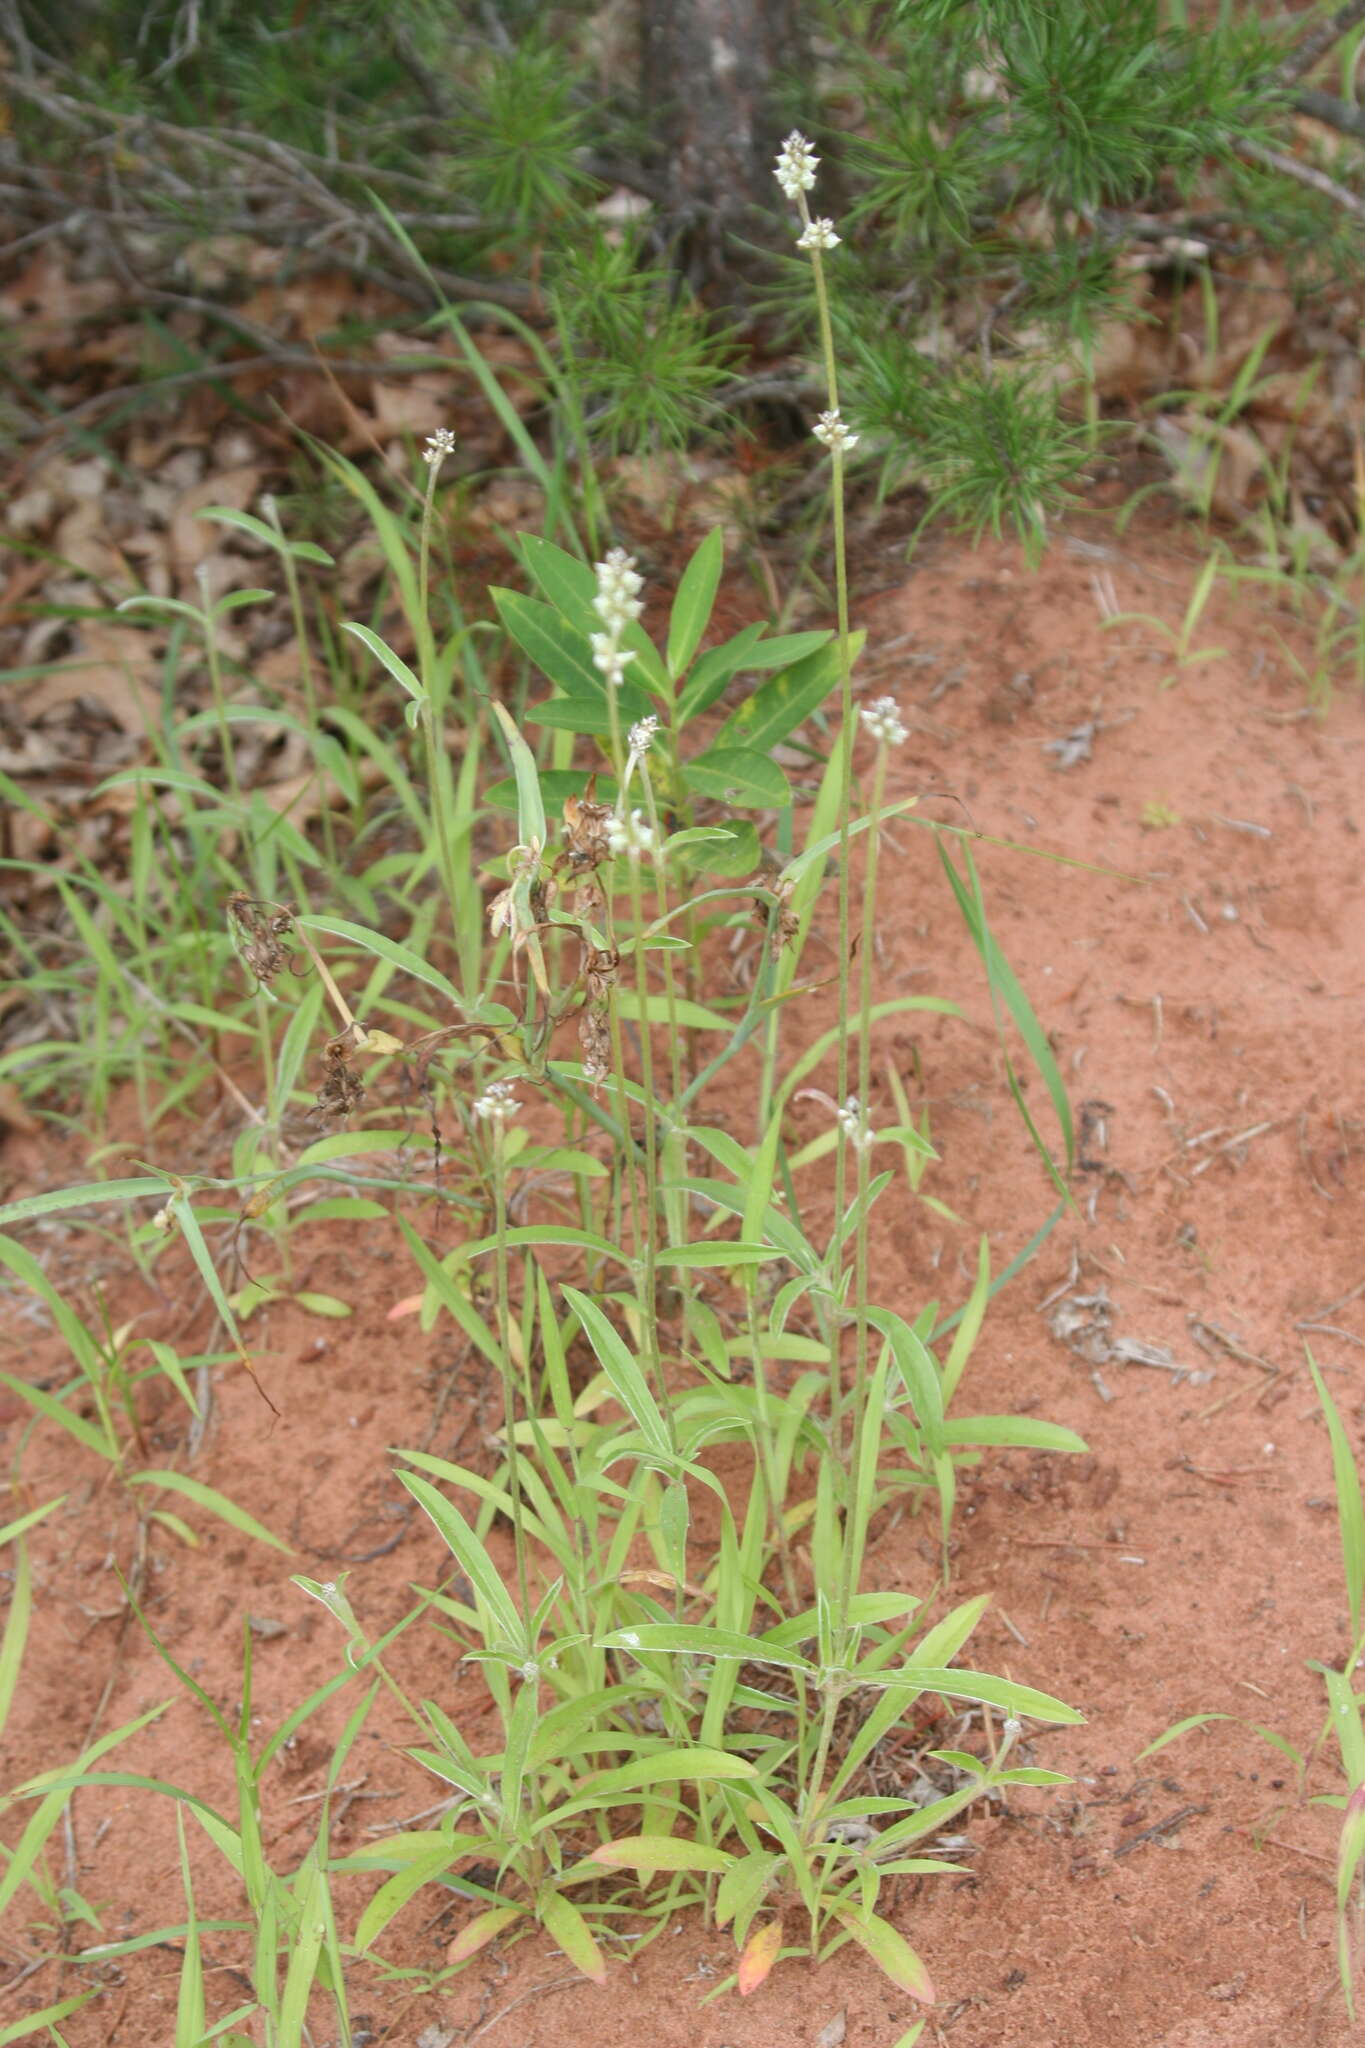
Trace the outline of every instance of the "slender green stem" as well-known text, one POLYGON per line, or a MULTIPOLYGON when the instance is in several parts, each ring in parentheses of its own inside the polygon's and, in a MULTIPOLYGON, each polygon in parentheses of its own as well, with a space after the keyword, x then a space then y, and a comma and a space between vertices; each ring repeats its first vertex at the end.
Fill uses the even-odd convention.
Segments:
MULTIPOLYGON (((688 1164, 687 1131, 678 1128, 683 1092, 683 1048, 678 1018, 676 983, 672 950, 665 947, 661 956, 668 1049, 670 1094, 663 1148, 663 1175, 666 1183, 686 1179, 688 1164)), ((668 879, 661 824, 647 757, 640 760, 639 768, 649 826, 655 889, 655 915, 647 929, 652 934, 668 916, 668 879)), ((686 1241, 687 1196, 681 1193, 671 1201, 665 1193, 664 1206, 671 1242, 680 1245, 686 1241)), ((686 1267, 680 1273, 680 1289, 685 1303, 691 1296, 695 1278, 686 1267)), ((646 929, 637 917, 635 947, 643 960, 646 929)))
POLYGON ((822 1838, 823 1828, 820 1806, 820 1795, 832 1745, 839 1708, 845 1695, 842 1686, 831 1676, 824 1683, 820 1726, 817 1746, 806 1789, 804 1836, 808 1844, 822 1838))
POLYGON ((664 1382, 658 1331, 657 1291, 659 1168, 652 1035, 649 1020, 647 956, 638 939, 645 924, 639 860, 633 853, 628 860, 633 927, 637 937, 634 954, 642 1089, 644 1093, 644 1145, 645 1191, 642 1205, 642 1242, 636 1247, 642 1263, 641 1316, 646 1364, 671 1437, 673 1432, 673 1410, 664 1382))
MULTIPOLYGON (((888 748, 881 744, 876 759, 863 895, 859 969, 859 1004, 862 1023, 858 1036, 857 1079, 856 1199, 858 1220, 855 1232, 853 1309, 855 1328, 855 1364, 852 1397, 849 1494, 849 1513, 862 1497, 863 1420, 867 1397, 869 1272, 869 1224, 867 1200, 870 1177, 870 1137, 868 1125, 871 1070, 872 967, 876 933, 876 904, 880 825, 886 783, 888 748)), ((862 1548, 850 1541, 846 1530, 842 1554, 838 1615, 841 1631, 846 1629, 851 1599, 857 1591, 852 1561, 862 1548)))
MULTIPOLYGON (((849 1093, 849 990, 851 919, 849 854, 852 795, 853 710, 844 495, 843 451, 836 441, 832 448, 831 501, 835 573, 842 773, 839 802, 837 989, 839 1027, 836 1094, 841 1107, 849 1093)), ((829 300, 821 251, 817 248, 811 251, 822 357, 830 411, 839 411, 837 367, 829 300)), ((843 1397, 841 1363, 836 1356, 831 1387, 831 1436, 837 1451, 841 1449, 843 1433, 843 1397)), ((846 1188, 845 1150, 841 1144, 836 1154, 834 1205, 836 1221, 843 1216, 846 1188)), ((809 225, 809 214, 802 194, 802 219, 809 225)))
POLYGON ((421 722, 426 754, 432 828, 436 842, 436 866, 446 898, 458 951, 459 933, 459 880, 454 867, 453 830, 447 799, 448 760, 445 745, 444 692, 438 688, 436 643, 429 612, 430 556, 434 501, 439 465, 435 460, 429 464, 423 504, 418 551, 418 616, 412 623, 418 658, 418 674, 423 686, 421 722))
POLYGON ((495 1214, 495 1279, 499 1361, 502 1383, 509 1480, 519 1600, 523 1622, 529 1624, 531 1616, 528 1577, 527 1549, 522 1510, 519 1447, 516 1440, 516 1385, 512 1366, 509 1278, 509 1251, 507 1240, 506 1167, 504 1121, 500 1115, 491 1119, 493 1139, 493 1171, 495 1214))

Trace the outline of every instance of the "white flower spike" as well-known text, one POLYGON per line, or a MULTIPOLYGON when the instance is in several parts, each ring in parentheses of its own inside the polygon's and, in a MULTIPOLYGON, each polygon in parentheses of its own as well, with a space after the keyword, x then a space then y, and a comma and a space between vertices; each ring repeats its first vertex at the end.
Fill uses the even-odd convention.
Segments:
POLYGON ((879 744, 890 747, 902 745, 907 736, 907 730, 899 715, 899 708, 895 698, 883 696, 862 707, 860 715, 863 727, 879 744))
POLYGON ((625 855, 634 863, 655 851, 657 845, 652 828, 640 809, 633 809, 627 817, 614 817, 607 823, 606 834, 609 846, 614 855, 625 855))
POLYGON ((797 240, 796 247, 802 251, 830 250, 840 245, 842 238, 835 232, 832 220, 822 217, 808 222, 797 240))
POLYGON ((815 437, 833 452, 839 453, 848 451, 855 447, 860 437, 851 431, 842 419, 840 411, 835 409, 822 412, 812 431, 815 437))
POLYGON ((637 761, 642 760, 649 751, 659 729, 659 719, 651 714, 630 727, 628 737, 630 755, 637 761))
POLYGON ((798 131, 793 130, 786 139, 776 161, 775 176, 785 195, 792 200, 813 188, 820 159, 815 156, 812 143, 798 131))
POLYGON ((836 1109, 836 1121, 841 1133, 858 1152, 865 1151, 872 1141, 874 1133, 866 1127, 863 1112, 857 1096, 850 1093, 842 1107, 836 1109))
POLYGON ((474 1113, 483 1120, 500 1124, 519 1111, 521 1105, 510 1082, 504 1081, 494 1081, 489 1083, 482 1094, 476 1098, 473 1104, 474 1113))
POLYGON ((640 617, 643 608, 638 596, 644 581, 635 570, 634 559, 618 547, 612 550, 603 562, 596 564, 597 594, 594 600, 594 608, 610 634, 616 638, 628 623, 640 617))
POLYGON ((610 632, 590 635, 593 663, 610 683, 617 686, 622 682, 625 668, 635 657, 633 652, 617 647, 615 635, 610 632))
POLYGON ((424 448, 424 459, 429 466, 436 467, 447 457, 455 452, 456 444, 456 437, 450 429, 440 428, 427 438, 424 448))

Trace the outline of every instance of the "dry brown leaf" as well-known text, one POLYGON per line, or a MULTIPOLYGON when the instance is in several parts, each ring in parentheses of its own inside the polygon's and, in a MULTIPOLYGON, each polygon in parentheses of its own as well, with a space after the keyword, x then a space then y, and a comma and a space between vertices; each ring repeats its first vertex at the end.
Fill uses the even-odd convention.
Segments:
POLYGON ((107 535, 102 504, 97 499, 87 498, 78 501, 57 525, 53 538, 53 550, 61 560, 94 578, 105 590, 115 597, 131 594, 137 586, 119 549, 114 546, 107 535))
POLYGON ((207 506, 220 504, 242 512, 251 509, 260 497, 264 473, 261 464, 253 463, 239 468, 214 472, 183 492, 177 501, 170 522, 169 544, 174 564, 182 571, 192 571, 221 542, 222 530, 211 522, 198 519, 196 514, 207 506))
POLYGON ((97 700, 126 732, 141 734, 157 714, 157 694, 152 678, 155 660, 147 634, 133 626, 122 626, 99 620, 81 622, 78 658, 65 662, 28 687, 22 698, 25 716, 32 721, 58 706, 85 697, 97 700))
POLYGON ((35 251, 28 262, 0 290, 0 315, 12 321, 27 353, 37 350, 48 336, 66 336, 74 325, 118 305, 123 286, 113 276, 73 282, 59 253, 50 241, 35 251))
POLYGON ((371 400, 374 413, 376 434, 384 438, 404 432, 423 437, 448 423, 450 412, 449 382, 442 373, 435 372, 430 375, 418 375, 399 383, 386 384, 377 378, 372 385, 371 400))
POLYGON ((1264 445, 1247 427, 1234 423, 1224 424, 1187 413, 1160 415, 1153 428, 1172 465, 1174 488, 1200 507, 1206 504, 1218 515, 1234 521, 1245 517, 1265 495, 1268 457, 1264 445))

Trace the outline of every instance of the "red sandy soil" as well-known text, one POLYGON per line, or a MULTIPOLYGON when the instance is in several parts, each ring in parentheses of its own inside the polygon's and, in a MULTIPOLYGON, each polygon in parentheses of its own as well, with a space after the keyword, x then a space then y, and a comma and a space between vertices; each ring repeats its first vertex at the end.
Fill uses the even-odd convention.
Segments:
MULTIPOLYGON (((1195 565, 1163 540, 1117 542, 1096 524, 1059 541, 1037 575, 1008 546, 931 545, 908 576, 894 552, 855 608, 872 635, 860 688, 897 693, 912 729, 889 794, 953 790, 981 830, 1121 872, 1087 873, 986 845, 977 850, 995 930, 1049 1030, 1074 1102, 1096 1102, 1070 1216, 990 1312, 956 1408, 1040 1413, 1084 1434, 1087 1458, 991 1454, 962 1488, 952 1596, 991 1595, 970 1659, 1076 1703, 1086 1725, 1033 1738, 1031 1755, 1074 1781, 973 1817, 962 1875, 901 1890, 890 1907, 939 1987, 924 2039, 962 2048, 1320 2048, 1349 2039, 1333 1954, 1333 1814, 1296 1802, 1291 1768, 1248 1724, 1258 1720, 1311 1750, 1325 1715, 1313 1658, 1339 1663, 1348 1647, 1328 1444, 1303 1358, 1305 1320, 1354 1444, 1360 1445, 1365 1296, 1321 1314, 1364 1280, 1360 1092, 1365 708, 1349 699, 1313 722, 1261 616, 1216 601, 1202 635, 1227 653, 1160 688, 1170 665, 1141 626, 1102 627, 1104 606, 1181 618, 1195 565), (1042 1301, 1105 1287, 1117 1336, 1167 1346, 1185 1375, 1145 1364, 1093 1366, 1051 1332, 1042 1301), (1172 1721, 1202 1710, 1237 1716, 1137 1760, 1172 1721), (1093 759, 1062 768, 1044 744, 1094 720, 1093 759)), ((363 1240, 318 1232, 299 1249, 306 1280, 355 1304, 344 1324, 278 1308, 254 1325, 278 1422, 239 1372, 219 1375, 215 1426, 194 1470, 298 1546, 287 1559, 194 1514, 201 1550, 155 1536, 142 1583, 146 1612, 172 1652, 228 1712, 240 1696, 242 1615, 272 1626, 254 1642, 260 1739, 341 1661, 339 1632, 288 1580, 346 1570, 336 1554, 392 1549, 350 1567, 349 1593, 370 1632, 389 1626, 446 1565, 424 1520, 398 1521, 390 1445, 478 1461, 499 1407, 485 1368, 448 1332, 385 1319, 418 1282, 397 1234, 364 1226, 363 1240)), ((679 2048, 889 2048, 920 2011, 849 1950, 821 1970, 785 1962, 754 1998, 699 2002, 733 1966, 732 1943, 688 1916, 594 1989, 542 1939, 484 1955, 435 1997, 356 1967, 357 2042, 679 2048)), ((936 992, 962 999, 970 1020, 882 1026, 876 1066, 896 1060, 943 1156, 923 1185, 965 1219, 959 1229, 901 1193, 881 1216, 874 1268, 881 1300, 903 1311, 962 1300, 982 1228, 1001 1267, 1047 1213, 1049 1191, 1007 1097, 985 989, 927 833, 898 822, 889 829, 877 993, 936 992)), ((103 1761, 174 1780, 229 1812, 234 1801, 223 1743, 120 1614, 135 1518, 122 1491, 41 1427, 25 1448, 16 1509, 69 1488, 67 1507, 34 1532, 35 1618, 0 1783, 74 1757, 99 1712, 102 1730, 175 1697, 164 1718, 103 1761)), ((110 1939, 183 1919, 171 1802, 112 1787, 77 1797, 68 1870, 110 1939)), ((172 2039, 179 1955, 160 1947, 118 1964, 18 1974, 23 1956, 52 1948, 28 1902, 11 1912, 0 2027, 94 1980, 107 1994, 64 2027, 74 2048, 172 2039)), ((440 1789, 396 1752, 404 1726, 381 1707, 351 1754, 340 1848, 428 1807, 440 1789)), ((263 1786, 264 1828, 277 1867, 290 1870, 306 1843, 350 1692, 307 1727, 263 1786)), ((54 1226, 31 1234, 62 1280, 104 1284, 119 1317, 201 1347, 210 1334, 127 1272, 112 1241, 54 1226)), ((867 1582, 925 1592, 936 1569, 930 1520, 903 1513, 873 1531, 867 1582)), ((414 1629, 393 1660, 413 1688, 472 1715, 477 1694, 447 1637, 414 1629)), ((404 1965, 437 1969, 456 1922, 433 1892, 411 1905, 380 1947, 404 1965)), ((42 1139, 12 1136, 3 1162, 10 1195, 79 1177, 83 1161, 42 1139)), ((153 1144, 162 1164, 210 1169, 231 1145, 229 1114, 153 1144)), ((246 1998, 239 1937, 208 1934, 210 2017, 246 1998)), ((235 1883, 191 1824, 201 1917, 241 1913, 235 1883)), ((36 1379, 59 1369, 61 1349, 39 1324, 13 1317, 7 1363, 36 1379)), ((184 1429, 168 1406, 146 1420, 150 1463, 171 1462, 184 1429)), ((793 1029, 812 1036, 832 1020, 826 992, 793 1029)), ((26 1422, 8 1400, 3 1435, 13 1457, 26 1422)), ((372 1885, 346 1880, 338 1897, 352 1917, 372 1885)), ((955 823, 962 810, 936 798, 925 812, 955 823)), ((1325 1759, 1310 1786, 1341 1789, 1325 1759)))

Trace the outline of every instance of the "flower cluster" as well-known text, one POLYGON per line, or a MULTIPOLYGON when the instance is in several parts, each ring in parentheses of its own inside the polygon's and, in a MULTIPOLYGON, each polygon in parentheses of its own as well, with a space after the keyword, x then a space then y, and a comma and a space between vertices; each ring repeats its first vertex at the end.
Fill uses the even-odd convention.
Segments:
POLYGON ((865 1151, 872 1141, 874 1134, 866 1125, 862 1108, 856 1095, 850 1094, 842 1107, 836 1109, 836 1121, 842 1134, 857 1151, 865 1151))
POLYGON ((785 140, 776 161, 775 176, 785 195, 790 199, 799 202, 799 196, 813 188, 820 159, 814 154, 813 145, 798 130, 793 130, 785 140))
MULTIPOLYGON (((812 217, 806 195, 813 189, 820 160, 814 153, 813 144, 798 131, 793 130, 786 139, 776 160, 775 176, 784 194, 798 209, 802 227, 796 243, 798 250, 811 254, 816 262, 817 284, 822 292, 818 262, 820 254, 837 248, 842 240, 829 217, 812 217)), ((859 437, 844 424, 837 406, 822 414, 813 431, 816 438, 838 456, 853 448, 859 437)), ((830 397, 836 395, 831 385, 830 397)))
POLYGON ((474 1101, 473 1108, 475 1115, 484 1120, 500 1124, 519 1111, 521 1106, 512 1084, 506 1081, 492 1081, 474 1101))
POLYGON ((839 246, 841 238, 834 230, 833 222, 827 216, 808 221, 797 241, 796 245, 799 251, 827 251, 839 246))
POLYGON ((429 466, 438 466, 443 460, 454 452, 456 445, 456 437, 451 430, 442 428, 436 430, 426 441, 424 447, 424 459, 429 466))
POLYGON ((640 809, 634 809, 626 816, 614 816, 607 824, 607 840, 613 855, 625 855, 634 863, 657 850, 657 843, 652 827, 640 809))
POLYGON ((907 730, 900 717, 897 701, 889 696, 883 696, 862 707, 860 715, 863 727, 881 746, 900 746, 907 738, 907 730))
POLYGON ((594 609, 612 635, 619 635, 626 625, 640 616, 643 608, 638 595, 643 586, 643 580, 635 570, 634 558, 617 548, 610 551, 605 560, 595 566, 598 593, 594 599, 594 609))
POLYGON ((657 716, 651 714, 630 727, 628 738, 630 755, 637 761, 643 759, 648 752, 659 729, 659 721, 657 716))
POLYGON ((619 640, 626 627, 640 616, 643 607, 638 595, 644 581, 635 570, 634 559, 618 547, 610 551, 605 560, 595 566, 597 593, 593 601, 594 607, 606 630, 590 635, 594 664, 612 686, 619 685, 623 678, 625 667, 635 656, 620 649, 619 640))
POLYGON ((822 412, 813 430, 814 436, 833 452, 841 453, 855 447, 860 436, 850 431, 843 419, 838 408, 822 412))

